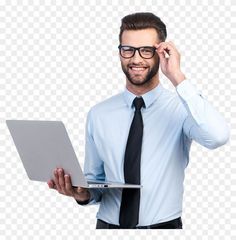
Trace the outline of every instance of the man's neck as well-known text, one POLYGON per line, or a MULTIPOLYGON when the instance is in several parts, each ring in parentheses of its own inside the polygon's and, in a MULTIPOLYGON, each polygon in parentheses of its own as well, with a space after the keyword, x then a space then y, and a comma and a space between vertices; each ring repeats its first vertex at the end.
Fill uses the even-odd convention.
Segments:
POLYGON ((159 82, 159 78, 157 75, 155 78, 151 79, 152 80, 147 83, 148 84, 140 85, 135 85, 131 83, 129 82, 131 81, 126 80, 126 88, 131 92, 137 96, 140 96, 150 91, 156 87, 157 85, 158 87, 159 82))

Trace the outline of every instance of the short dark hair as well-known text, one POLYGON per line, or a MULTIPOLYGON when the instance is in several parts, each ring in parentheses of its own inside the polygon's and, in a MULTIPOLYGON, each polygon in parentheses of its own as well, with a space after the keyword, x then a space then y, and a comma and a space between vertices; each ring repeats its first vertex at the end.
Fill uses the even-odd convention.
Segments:
POLYGON ((152 13, 148 12, 137 12, 139 13, 134 13, 126 16, 122 18, 121 22, 119 38, 120 44, 121 42, 121 40, 123 31, 128 30, 140 30, 149 28, 153 28, 157 31, 159 38, 161 41, 165 41, 167 34, 166 26, 161 20, 161 19, 152 13))

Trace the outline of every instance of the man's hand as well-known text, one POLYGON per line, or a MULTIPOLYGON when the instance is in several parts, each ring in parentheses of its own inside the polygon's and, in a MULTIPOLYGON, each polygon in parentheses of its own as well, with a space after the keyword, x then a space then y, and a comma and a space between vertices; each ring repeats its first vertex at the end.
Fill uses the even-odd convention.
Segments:
POLYGON ((49 187, 49 188, 57 190, 59 193, 64 195, 73 197, 77 200, 82 202, 87 200, 90 198, 90 194, 88 190, 86 188, 78 187, 73 187, 72 185, 70 176, 66 174, 65 176, 64 171, 64 170, 60 168, 59 170, 58 168, 54 170, 54 179, 52 179, 47 182, 49 187))
POLYGON ((158 54, 160 59, 160 63, 161 69, 163 73, 172 83, 175 87, 186 78, 182 72, 181 73, 180 66, 180 54, 173 43, 171 41, 169 42, 163 42, 153 45, 157 48, 156 51, 158 54))

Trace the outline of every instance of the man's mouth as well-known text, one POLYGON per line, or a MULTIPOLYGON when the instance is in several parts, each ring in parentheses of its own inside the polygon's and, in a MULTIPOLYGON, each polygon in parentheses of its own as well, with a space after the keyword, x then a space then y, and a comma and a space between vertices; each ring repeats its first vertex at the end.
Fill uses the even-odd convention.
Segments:
POLYGON ((138 73, 139 74, 144 72, 147 68, 148 67, 140 67, 134 66, 130 66, 129 68, 131 71, 132 72, 135 74, 136 73, 138 73))

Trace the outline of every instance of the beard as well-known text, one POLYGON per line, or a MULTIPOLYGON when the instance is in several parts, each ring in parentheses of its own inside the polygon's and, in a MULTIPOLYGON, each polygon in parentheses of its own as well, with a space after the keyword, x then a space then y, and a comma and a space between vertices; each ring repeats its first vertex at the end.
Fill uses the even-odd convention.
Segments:
POLYGON ((130 69, 130 65, 139 67, 143 67, 139 65, 131 64, 125 65, 121 63, 122 69, 124 73, 126 76, 127 80, 131 83, 136 86, 142 86, 149 83, 152 79, 158 72, 159 68, 159 57, 158 60, 153 67, 148 67, 148 71, 143 77, 139 76, 132 76, 129 71, 130 69))

